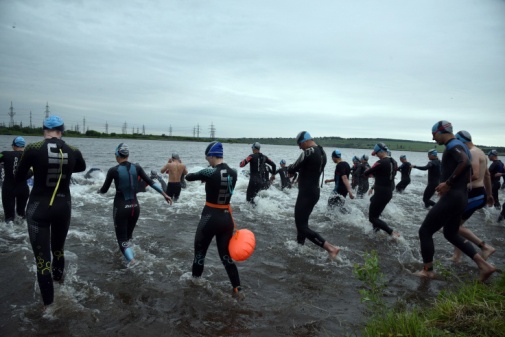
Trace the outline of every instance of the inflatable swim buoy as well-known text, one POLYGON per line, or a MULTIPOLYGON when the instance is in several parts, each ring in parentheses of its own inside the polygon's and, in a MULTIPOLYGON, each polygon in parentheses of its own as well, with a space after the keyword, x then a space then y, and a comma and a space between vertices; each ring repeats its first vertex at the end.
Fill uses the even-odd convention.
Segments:
POLYGON ((236 230, 229 242, 229 251, 231 258, 235 261, 241 262, 247 260, 251 256, 254 251, 256 243, 255 236, 253 232, 247 229, 239 229, 241 230, 236 230))

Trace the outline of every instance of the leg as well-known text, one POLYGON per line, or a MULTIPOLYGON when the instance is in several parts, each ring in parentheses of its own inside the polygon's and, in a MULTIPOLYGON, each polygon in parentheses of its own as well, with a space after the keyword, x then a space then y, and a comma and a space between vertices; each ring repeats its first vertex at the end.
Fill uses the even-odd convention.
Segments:
POLYGON ((240 287, 240 280, 238 270, 233 260, 231 259, 228 248, 229 242, 232 237, 233 233, 234 226, 231 220, 231 216, 228 214, 222 213, 220 217, 221 221, 220 220, 222 230, 216 236, 216 242, 219 255, 225 269, 227 273, 233 288, 240 287))
POLYGON ((4 212, 5 222, 13 221, 15 217, 15 199, 13 194, 12 193, 13 189, 5 184, 5 181, 2 187, 2 201, 4 212))
POLYGON ((208 228, 210 225, 211 214, 202 214, 198 227, 196 231, 194 243, 194 259, 192 267, 192 277, 199 277, 202 275, 204 268, 204 264, 206 253, 214 235, 214 233, 208 228))
POLYGON ((29 236, 34 255, 37 268, 37 279, 44 305, 47 306, 53 303, 54 299, 54 295, 53 280, 51 274, 51 264, 50 239, 50 229, 48 225, 42 226, 38 223, 30 220, 32 219, 27 219, 29 236))

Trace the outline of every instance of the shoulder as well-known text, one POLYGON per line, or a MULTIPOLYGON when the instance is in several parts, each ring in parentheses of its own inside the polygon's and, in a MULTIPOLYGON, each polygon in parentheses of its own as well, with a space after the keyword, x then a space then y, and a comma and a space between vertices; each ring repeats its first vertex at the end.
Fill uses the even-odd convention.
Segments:
POLYGON ((37 150, 41 148, 44 145, 45 141, 46 140, 44 140, 37 142, 33 143, 27 144, 24 151, 37 150))

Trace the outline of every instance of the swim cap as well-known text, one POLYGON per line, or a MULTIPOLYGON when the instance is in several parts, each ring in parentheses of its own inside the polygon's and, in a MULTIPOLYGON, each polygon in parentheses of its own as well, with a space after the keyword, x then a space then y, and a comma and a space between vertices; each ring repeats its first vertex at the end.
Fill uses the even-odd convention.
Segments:
POLYGON ((357 156, 353 156, 352 161, 355 162, 359 162, 360 160, 357 156))
POLYGON ((439 132, 442 133, 451 133, 453 132, 453 128, 451 123, 445 120, 443 120, 434 124, 432 128, 432 134, 434 135, 439 132))
POLYGON ((157 171, 155 170, 151 170, 151 175, 153 176, 157 176, 157 171))
POLYGON ((175 159, 179 160, 180 158, 178 154, 179 153, 172 153, 172 158, 175 159))
POLYGON ((401 154, 400 159, 406 159, 407 158, 406 155, 402 155, 401 154))
POLYGON ((122 158, 125 158, 129 156, 129 149, 128 145, 124 143, 120 143, 117 147, 115 151, 115 155, 122 158))
POLYGON ((374 156, 378 153, 382 151, 388 151, 387 146, 383 143, 377 143, 374 147, 372 154, 374 156))
POLYGON ((464 130, 460 130, 462 131, 457 132, 455 136, 456 136, 457 139, 464 143, 469 142, 473 141, 472 140, 471 136, 469 132, 464 130))
POLYGON ((256 142, 252 144, 252 149, 257 149, 258 151, 261 147, 261 144, 258 142, 256 142))
POLYGON ((54 115, 45 119, 43 123, 43 129, 48 130, 53 130, 64 131, 64 124, 63 120, 59 117, 54 115))
POLYGON ((332 153, 332 157, 335 158, 341 158, 341 152, 338 150, 334 150, 332 153))
POLYGON ((280 162, 280 165, 285 165, 286 163, 286 162, 283 158, 280 162))
POLYGON ((369 159, 368 155, 364 154, 361 158, 361 160, 369 161, 367 160, 369 159))
POLYGON ((306 141, 311 140, 312 140, 312 138, 309 132, 305 131, 301 131, 296 137, 297 144, 300 144, 306 141))
POLYGON ((222 143, 221 143, 217 141, 212 141, 207 147, 205 151, 205 155, 207 156, 211 156, 219 158, 223 158, 223 148, 222 143))
POLYGON ((494 150, 490 150, 487 155, 490 156, 498 156, 498 154, 497 150, 493 149, 494 150))
POLYGON ((19 136, 15 138, 14 137, 12 144, 12 146, 21 147, 25 147, 26 143, 24 138, 20 136, 19 136))
POLYGON ((438 154, 437 150, 436 149, 432 149, 428 151, 428 155, 437 156, 438 154))

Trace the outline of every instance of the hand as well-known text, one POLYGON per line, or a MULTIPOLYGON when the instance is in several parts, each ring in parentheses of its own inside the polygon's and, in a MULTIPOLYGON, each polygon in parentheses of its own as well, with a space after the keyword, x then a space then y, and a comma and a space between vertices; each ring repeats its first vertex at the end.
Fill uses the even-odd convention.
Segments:
POLYGON ((450 189, 450 187, 446 182, 442 182, 437 186, 435 190, 438 192, 438 196, 442 196, 446 194, 450 189))
POLYGON ((163 195, 168 204, 171 205, 173 204, 173 202, 172 198, 164 193, 163 195))
POLYGON ((349 190, 349 195, 350 199, 354 199, 354 196, 352 192, 350 191, 349 190))
POLYGON ((487 198, 487 203, 486 203, 488 207, 490 207, 494 206, 494 199, 492 195, 488 195, 487 198))
POLYGON ((330 181, 331 180, 327 179, 323 182, 326 184, 330 182, 330 181))
POLYGON ((374 189, 372 188, 368 191, 368 195, 372 195, 374 191, 374 189))

